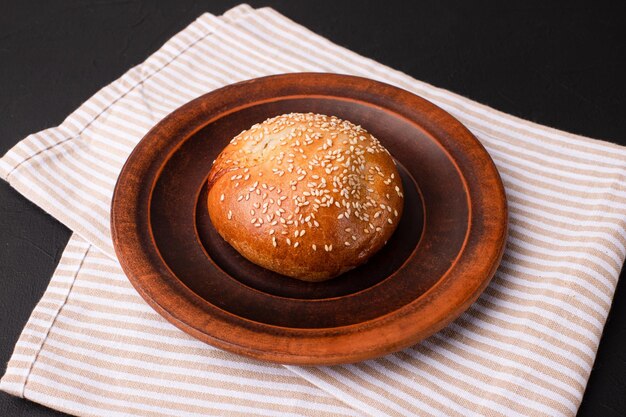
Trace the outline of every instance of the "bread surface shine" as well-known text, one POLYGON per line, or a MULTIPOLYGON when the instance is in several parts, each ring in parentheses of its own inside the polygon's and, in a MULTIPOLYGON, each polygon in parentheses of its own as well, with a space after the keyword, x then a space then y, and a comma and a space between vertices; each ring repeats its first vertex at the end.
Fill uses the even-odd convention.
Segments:
POLYGON ((310 113, 291 113, 268 119, 237 135, 215 160, 209 175, 208 209, 211 220, 218 233, 244 257, 261 266, 281 274, 306 281, 323 281, 334 277, 363 263, 383 246, 393 233, 402 215, 403 203, 402 185, 395 163, 386 149, 362 127, 336 117, 310 113))

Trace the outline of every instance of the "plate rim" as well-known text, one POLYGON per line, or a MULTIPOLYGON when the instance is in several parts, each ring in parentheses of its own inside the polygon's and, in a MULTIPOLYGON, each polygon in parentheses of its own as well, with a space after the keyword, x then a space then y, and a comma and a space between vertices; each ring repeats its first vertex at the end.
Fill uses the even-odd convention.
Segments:
MULTIPOLYGON (((214 346, 237 353, 273 362, 306 365, 326 365, 354 362, 380 356, 409 346, 438 331, 465 311, 478 297, 490 281, 503 255, 508 229, 508 211, 504 186, 493 161, 481 143, 461 122, 431 102, 410 92, 375 80, 347 75, 308 72, 271 75, 231 84, 198 97, 175 110, 154 126, 134 148, 123 167, 117 180, 111 206, 111 232, 116 255, 130 282, 149 305, 169 321, 187 333, 214 346), (179 281, 160 256, 149 231, 147 238, 141 226, 149 224, 149 203, 154 183, 140 181, 147 176, 156 181, 162 168, 158 161, 167 159, 185 140, 180 140, 159 158, 148 158, 154 141, 165 138, 174 132, 187 138, 214 120, 248 106, 228 107, 234 103, 219 104, 216 98, 243 91, 259 91, 267 83, 282 83, 291 86, 314 88, 322 83, 336 88, 349 88, 371 99, 368 103, 376 104, 376 96, 393 98, 392 102, 410 103, 414 116, 421 116, 419 128, 428 131, 456 165, 468 193, 469 223, 465 241, 454 263, 436 283, 413 302, 375 319, 342 327, 310 329, 281 327, 252 321, 232 314, 208 303, 179 281), (476 227, 480 227, 482 239, 490 242, 481 252, 482 261, 470 268, 472 277, 462 277, 470 256, 476 261, 476 253, 467 253, 470 238, 476 238, 476 227), (204 328, 183 318, 191 314, 209 314, 210 319, 204 328), (376 340, 381 330, 398 336, 382 343, 376 340), (468 166, 481 168, 472 172, 476 177, 470 186, 466 177, 468 166), (410 321, 418 314, 426 314, 419 327, 410 321), (455 138, 448 146, 438 140, 447 138, 455 138), (205 111, 217 111, 211 117, 204 117, 205 111), (459 292, 460 281, 470 285, 459 292)), ((400 111, 394 112, 418 125, 414 119, 400 111)), ((301 96, 320 96, 300 92, 301 96)))

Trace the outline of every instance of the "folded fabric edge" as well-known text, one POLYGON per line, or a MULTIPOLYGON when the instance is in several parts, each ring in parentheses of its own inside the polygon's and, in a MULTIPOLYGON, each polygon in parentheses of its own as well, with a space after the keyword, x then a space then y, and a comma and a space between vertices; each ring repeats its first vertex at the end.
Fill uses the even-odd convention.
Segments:
MULTIPOLYGON (((53 129, 62 131, 65 135, 61 137, 54 143, 47 145, 41 143, 34 137, 37 133, 29 135, 7 151, 0 161, 0 177, 11 183, 10 176, 17 168, 31 159, 53 148, 60 143, 77 138, 100 115, 153 74, 148 68, 152 63, 156 63, 160 60, 172 59, 172 54, 177 55, 185 50, 172 41, 185 32, 196 32, 205 36, 211 34, 206 24, 216 20, 228 23, 233 23, 256 10, 246 4, 241 4, 226 11, 221 16, 216 16, 210 13, 204 13, 167 41, 158 49, 152 53, 141 63, 130 69, 119 78, 101 88, 84 102, 58 125, 44 130, 45 131, 53 129), (93 104, 92 108, 87 108, 86 104, 97 101, 103 104, 93 104), (86 115, 92 115, 95 111, 95 118, 85 118, 86 115), (114 99, 107 101, 105 92, 114 99)), ((184 40, 179 44, 184 45, 184 40)))
POLYGON ((56 278, 54 284, 50 283, 31 314, 19 337, 9 361, 4 375, 0 380, 0 390, 22 398, 26 397, 25 391, 29 375, 38 357, 40 351, 44 345, 48 335, 71 292, 75 278, 90 250, 91 245, 85 241, 76 238, 72 234, 58 265, 64 264, 77 270, 72 277, 56 278))

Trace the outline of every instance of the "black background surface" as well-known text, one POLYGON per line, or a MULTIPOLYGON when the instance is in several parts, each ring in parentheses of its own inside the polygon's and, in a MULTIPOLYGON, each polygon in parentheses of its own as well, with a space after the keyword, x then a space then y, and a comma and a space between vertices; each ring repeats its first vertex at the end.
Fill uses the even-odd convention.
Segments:
MULTIPOLYGON (((388 1, 249 1, 255 7, 268 5, 338 44, 439 87, 443 87, 506 112, 553 127, 626 145, 625 24, 619 3, 538 2, 534 1, 498 2, 438 1, 401 2, 388 1)), ((219 14, 240 2, 236 1, 0 1, 0 155, 4 153, 26 135, 56 125, 91 95, 143 60, 203 12, 219 14)), ((34 306, 43 293, 71 232, 0 180, 0 374, 3 374, 15 343, 34 306)), ((626 283, 621 278, 579 416, 626 416, 626 283)), ((63 414, 0 392, 0 416, 58 416, 63 414)))

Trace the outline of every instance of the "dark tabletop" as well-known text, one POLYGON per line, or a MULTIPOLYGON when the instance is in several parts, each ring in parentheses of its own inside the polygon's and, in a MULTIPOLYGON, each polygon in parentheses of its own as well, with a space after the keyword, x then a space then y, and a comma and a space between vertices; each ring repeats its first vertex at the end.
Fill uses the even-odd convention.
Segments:
MULTIPOLYGON (((436 86, 442 87, 516 116, 567 131, 626 145, 626 67, 626 32, 619 2, 605 4, 565 2, 559 5, 544 1, 492 2, 446 1, 417 2, 373 1, 249 1, 253 7, 268 5, 330 40, 436 86)), ((28 134, 56 125, 91 95, 143 60, 203 12, 218 14, 239 3, 235 1, 143 1, 121 0, 81 1, 48 1, 0 0, 0 155, 28 134)), ((4 371, 12 349, 34 306, 43 293, 71 232, 11 188, 8 184, 0 180, 0 376, 4 371)), ((579 416, 626 416, 626 283, 620 280, 579 416)), ((0 416, 59 416, 63 414, 0 392, 0 416)))

